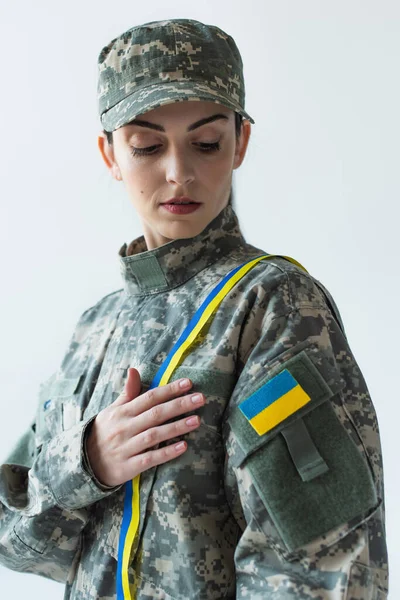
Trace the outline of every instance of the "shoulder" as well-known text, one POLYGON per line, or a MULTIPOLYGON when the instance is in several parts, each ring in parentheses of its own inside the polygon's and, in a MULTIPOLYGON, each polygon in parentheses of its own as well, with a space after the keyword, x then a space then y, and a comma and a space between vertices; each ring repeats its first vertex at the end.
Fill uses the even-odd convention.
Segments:
POLYGON ((121 289, 110 293, 101 298, 101 299, 82 313, 79 319, 79 325, 89 324, 101 319, 107 318, 107 316, 112 317, 118 309, 123 299, 123 290, 121 289))
POLYGON ((85 340, 97 338, 105 331, 113 327, 113 323, 121 310, 124 300, 123 290, 118 290, 104 296, 93 305, 88 308, 79 316, 72 334, 71 344, 81 344, 85 340))
MULTIPOLYGON (((81 315, 76 324, 71 337, 59 371, 56 375, 57 380, 68 380, 67 385, 68 389, 73 388, 85 371, 88 365, 91 360, 97 360, 96 355, 104 340, 108 339, 114 329, 119 313, 123 306, 123 297, 122 290, 118 290, 103 297, 92 306, 85 310, 81 315)), ((50 380, 45 384, 52 384, 50 380)))
MULTIPOLYGON (((268 320, 272 318, 282 317, 301 312, 309 319, 311 314, 328 316, 336 321, 346 338, 346 333, 342 317, 338 307, 332 295, 325 285, 311 274, 304 264, 300 264, 298 260, 288 256, 270 254, 268 258, 261 260, 250 270, 248 279, 246 283, 257 295, 257 299, 254 304, 268 320)), ((260 251, 257 256, 268 253, 260 251)))
MULTIPOLYGON (((300 264, 297 258, 272 254, 260 261, 251 269, 246 277, 246 284, 256 291, 259 296, 263 296, 275 313, 280 314, 308 307, 326 307, 326 295, 330 292, 307 270, 307 266, 300 264)), ((260 251, 257 256, 268 253, 260 251)))

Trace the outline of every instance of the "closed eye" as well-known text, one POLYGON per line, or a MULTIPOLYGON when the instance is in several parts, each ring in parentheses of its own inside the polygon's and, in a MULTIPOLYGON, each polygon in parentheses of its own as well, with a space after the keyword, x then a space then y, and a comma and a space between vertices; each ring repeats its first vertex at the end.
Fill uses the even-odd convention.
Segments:
MULTIPOLYGON (((134 156, 141 156, 155 154, 160 146, 162 145, 158 144, 159 145, 153 145, 148 147, 140 148, 131 147, 131 154, 134 156)), ((210 143, 202 142, 198 142, 194 144, 201 152, 212 152, 220 150, 220 142, 218 141, 210 143)))
POLYGON ((134 156, 139 156, 151 154, 154 154, 156 149, 160 147, 160 145, 155 145, 143 148, 139 148, 131 147, 131 154, 134 156))
POLYGON ((220 150, 220 143, 219 141, 211 143, 199 142, 196 144, 202 152, 203 151, 210 152, 220 150))

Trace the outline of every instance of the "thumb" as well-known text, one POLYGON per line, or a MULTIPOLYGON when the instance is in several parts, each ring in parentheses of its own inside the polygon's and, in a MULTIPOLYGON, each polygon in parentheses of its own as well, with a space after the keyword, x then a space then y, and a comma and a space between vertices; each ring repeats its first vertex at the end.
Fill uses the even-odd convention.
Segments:
POLYGON ((132 400, 137 397, 140 393, 141 389, 141 382, 140 375, 137 369, 133 368, 129 368, 128 373, 123 392, 118 397, 115 401, 113 405, 121 405, 126 403, 132 400))

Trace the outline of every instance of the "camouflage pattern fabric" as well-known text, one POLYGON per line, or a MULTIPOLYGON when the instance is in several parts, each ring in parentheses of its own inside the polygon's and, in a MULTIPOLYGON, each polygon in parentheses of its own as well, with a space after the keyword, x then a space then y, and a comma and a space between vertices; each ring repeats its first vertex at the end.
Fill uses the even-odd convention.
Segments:
POLYGON ((254 124, 252 117, 244 110, 245 100, 245 89, 242 60, 234 39, 218 27, 187 19, 176 19, 165 21, 156 21, 133 27, 114 39, 101 50, 98 59, 98 107, 103 130, 112 131, 129 122, 142 113, 168 103, 180 101, 209 101, 221 104, 239 113, 254 124))
MULTIPOLYGON (((201 427, 185 436, 189 448, 176 459, 141 473, 140 521, 128 574, 140 600, 160 599, 233 600, 384 600, 387 596, 387 560, 385 536, 382 461, 377 419, 365 381, 350 348, 332 297, 316 279, 281 257, 258 263, 228 294, 208 326, 171 378, 191 377, 195 390, 205 393, 206 403, 199 411, 201 427), (253 439, 238 421, 238 406, 273 375, 295 365, 305 387, 318 380, 319 387, 297 421, 282 422, 280 428, 253 439), (290 448, 288 430, 301 422, 329 470, 305 482, 298 473, 303 444, 290 448), (361 477, 350 477, 355 464, 361 477)), ((123 486, 107 489, 96 481, 85 456, 85 435, 96 414, 115 399, 123 389, 128 366, 138 368, 145 391, 165 357, 204 298, 231 269, 266 252, 245 242, 234 210, 228 204, 200 234, 190 239, 177 239, 148 252, 143 235, 119 250, 123 289, 106 296, 81 316, 59 370, 41 387, 35 421, 0 470, 0 563, 14 570, 33 573, 65 583, 65 600, 114 599, 119 534, 123 508, 123 486)))

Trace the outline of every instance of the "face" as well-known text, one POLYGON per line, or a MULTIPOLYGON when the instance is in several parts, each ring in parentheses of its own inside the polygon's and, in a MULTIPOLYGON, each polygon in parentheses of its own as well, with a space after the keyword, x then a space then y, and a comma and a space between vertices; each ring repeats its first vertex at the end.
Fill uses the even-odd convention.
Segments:
POLYGON ((236 139, 234 111, 213 102, 194 102, 186 101, 169 104, 144 113, 129 124, 113 131, 113 144, 109 145, 103 132, 99 135, 98 144, 103 158, 113 177, 124 182, 129 197, 140 218, 146 243, 149 250, 175 239, 192 237, 200 233, 220 212, 228 204, 232 181, 232 172, 242 163, 247 147, 251 126, 248 120, 243 121, 241 137, 236 139), (196 211, 180 214, 167 209, 164 204, 168 200, 184 196, 196 203, 196 211))

